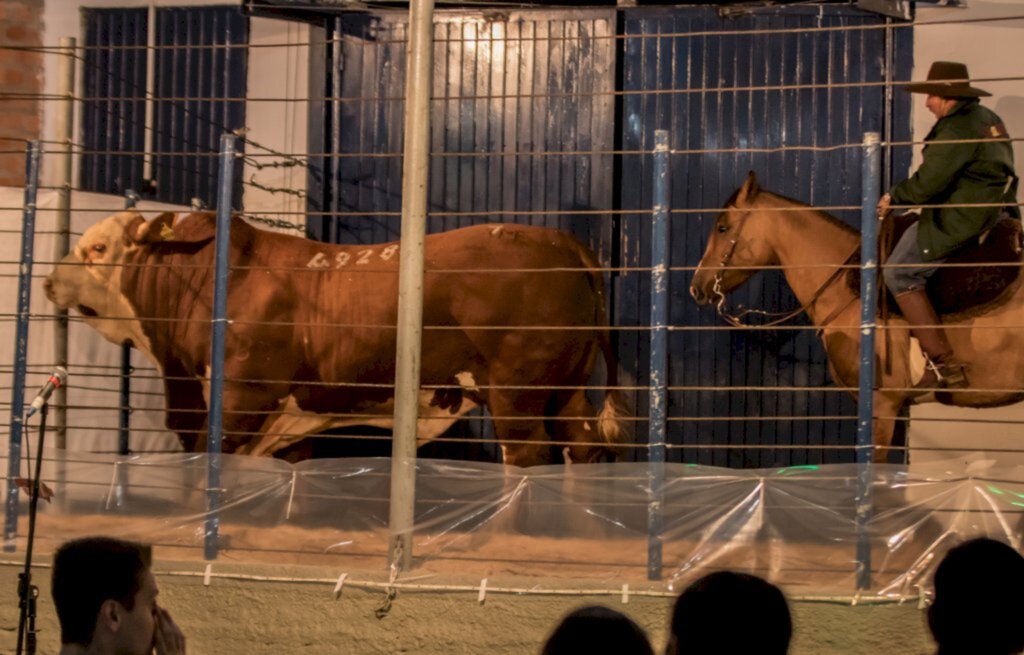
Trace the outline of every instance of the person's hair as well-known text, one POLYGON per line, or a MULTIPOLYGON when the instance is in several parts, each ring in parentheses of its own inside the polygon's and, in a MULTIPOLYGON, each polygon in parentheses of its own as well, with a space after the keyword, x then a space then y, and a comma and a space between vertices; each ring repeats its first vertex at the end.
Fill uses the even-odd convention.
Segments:
POLYGON ((1024 596, 1024 557, 1010 546, 992 539, 978 538, 964 543, 950 550, 937 568, 934 578, 935 598, 928 612, 928 625, 941 653, 968 652, 980 655, 1018 653, 1024 650, 1024 596))
POLYGON ((601 606, 587 606, 575 610, 564 616, 545 643, 540 655, 562 655, 580 653, 616 653, 616 655, 653 655, 652 647, 644 630, 626 615, 613 609, 601 606))
POLYGON ((672 616, 671 631, 677 652, 689 655, 750 652, 762 655, 786 655, 793 632, 790 611, 784 595, 778 587, 753 575, 725 571, 706 575, 689 586, 678 598, 672 616))
POLYGON ((76 644, 87 646, 91 643, 98 613, 105 600, 114 599, 130 611, 134 608, 135 597, 141 587, 143 574, 150 568, 151 550, 149 546, 107 537, 89 537, 66 542, 55 552, 51 583, 51 591, 60 625, 62 644, 76 644))

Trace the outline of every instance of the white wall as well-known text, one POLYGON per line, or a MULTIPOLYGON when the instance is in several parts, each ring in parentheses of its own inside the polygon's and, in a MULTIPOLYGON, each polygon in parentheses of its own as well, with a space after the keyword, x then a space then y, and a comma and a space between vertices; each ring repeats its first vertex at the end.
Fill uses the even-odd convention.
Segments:
MULTIPOLYGON (((1024 20, 1000 21, 977 23, 955 23, 929 26, 919 24, 931 21, 960 21, 1024 15, 1024 3, 1019 0, 968 0, 968 8, 928 7, 919 4, 914 37, 914 80, 924 80, 932 62, 938 60, 965 62, 972 78, 1022 77, 1024 73, 1024 20)), ((1024 80, 977 82, 973 84, 992 93, 992 97, 983 99, 983 103, 1002 117, 1012 137, 1024 138, 1024 80)), ((913 110, 914 140, 922 140, 934 123, 934 116, 924 107, 924 95, 914 93, 913 110)), ((1013 144, 1019 173, 1024 159, 1024 142, 1013 144)), ((914 167, 920 160, 920 147, 915 149, 914 167)))
MULTIPOLYGON (((117 452, 117 442, 120 348, 101 337, 98 332, 78 320, 71 320, 68 333, 68 404, 75 408, 68 411, 67 445, 72 451, 117 452)), ((54 309, 43 293, 43 279, 52 269, 52 262, 57 260, 55 230, 57 195, 55 191, 45 190, 38 193, 31 304, 31 315, 27 347, 26 403, 30 401, 55 364, 54 322, 36 317, 50 315, 54 309)), ((180 450, 178 438, 164 429, 164 410, 163 387, 151 362, 137 351, 133 351, 132 362, 138 371, 132 380, 131 448, 136 452, 180 450)), ((76 192, 72 196, 71 230, 78 234, 103 217, 123 209, 124 201, 117 196, 76 192)), ((0 239, 0 296, 6 304, 5 312, 12 314, 16 311, 21 237, 0 239)), ((0 322, 0 388, 5 390, 4 403, 9 404, 15 339, 15 324, 13 320, 0 322)), ((0 224, 19 225, 22 219, 23 188, 0 187, 0 224)), ((8 446, 9 406, 0 406, 0 457, 6 456, 8 446)), ((144 201, 139 208, 148 219, 160 211, 185 209, 144 201)), ((32 439, 37 424, 32 421, 32 439)))
MULTIPOLYGON (((248 61, 248 97, 296 99, 300 101, 252 101, 246 106, 247 137, 278 152, 303 154, 306 150, 309 27, 298 23, 258 18, 250 19, 250 44, 283 46, 251 48, 248 61)), ((74 321, 70 329, 69 359, 73 378, 69 387, 69 404, 111 408, 116 406, 117 379, 92 379, 84 374, 95 371, 80 366, 85 363, 116 367, 120 359, 119 348, 103 340, 94 330, 74 321)), ((155 376, 150 363, 136 353, 134 365, 145 370, 133 382, 133 449, 140 451, 178 449, 177 439, 163 430, 163 392, 159 381, 145 378, 155 376)), ((84 7, 97 8, 145 7, 150 4, 120 0, 51 0, 45 3, 43 46, 56 47, 62 37, 75 37, 83 45, 81 11, 84 7)), ((115 450, 117 415, 114 409, 78 410, 69 412, 69 447, 76 450, 115 450)), ((305 200, 288 194, 269 193, 247 185, 243 202, 246 211, 303 224, 303 217, 289 213, 303 211, 305 200)), ((36 319, 30 327, 29 364, 34 372, 29 376, 27 394, 32 395, 53 361, 53 323, 36 319)), ((77 235, 96 220, 123 208, 123 198, 78 192, 72 196, 72 231, 77 235)), ((39 234, 36 241, 36 264, 32 298, 33 314, 47 314, 53 309, 41 291, 41 277, 49 273, 56 255, 52 238, 39 234)), ((270 168, 259 171, 246 166, 244 180, 253 178, 263 186, 305 190, 305 170, 300 168, 270 168)), ((19 225, 23 190, 0 187, 0 213, 6 225, 19 225)), ((40 191, 37 230, 53 230, 54 191, 40 191)), ((44 94, 58 93, 58 55, 46 54, 44 62, 44 94)), ((13 312, 17 286, 16 270, 10 265, 3 267, 8 275, 0 281, 0 297, 10 300, 13 312)), ((56 104, 43 102, 43 140, 55 140, 56 104)), ((46 186, 59 184, 52 158, 44 156, 41 183, 46 186)), ((227 4, 205 0, 157 0, 153 6, 181 6, 227 4)), ((2 242, 7 262, 17 262, 21 239, 9 239, 2 242)), ((0 343, 13 343, 13 322, 0 324, 0 343)), ((0 365, 10 367, 13 351, 0 352, 0 365)), ((80 64, 76 73, 76 94, 81 95, 82 70, 80 64)), ((0 374, 0 387, 9 388, 10 373, 0 374)), ((139 207, 150 211, 170 206, 144 203, 139 207)), ((9 425, 9 411, 1 409, 0 416, 4 426, 9 425)), ((76 103, 76 142, 82 108, 76 103)), ((73 186, 78 186, 78 166, 75 162, 73 186)), ((249 145, 246 152, 256 154, 263 151, 249 145)), ((1 437, 0 446, 6 453, 6 437, 1 437)), ((260 157, 261 163, 274 160, 260 157)))
MULTIPOLYGON (((261 18, 250 18, 250 44, 278 44, 282 47, 260 47, 249 50, 247 87, 249 98, 281 98, 298 100, 269 102, 249 101, 246 116, 247 137, 279 152, 303 154, 306 150, 308 67, 309 26, 298 23, 261 18)), ((151 3, 120 0, 51 0, 45 3, 43 46, 56 47, 62 37, 75 37, 80 47, 83 43, 81 9, 86 8, 114 8, 147 7, 151 3)), ((304 199, 281 193, 272 194, 247 186, 243 200, 245 209, 251 212, 267 212, 274 218, 276 212, 291 212, 304 210, 304 199)), ((264 186, 305 191, 305 169, 267 169, 257 172, 247 167, 243 178, 248 182, 254 173, 255 180, 264 186)), ((44 94, 55 94, 58 90, 58 54, 46 54, 44 61, 44 94)), ((43 102, 43 139, 55 139, 56 103, 43 102)), ((154 7, 238 4, 233 2, 203 0, 153 0, 154 7)), ((43 159, 42 182, 48 186, 58 183, 52 160, 43 159)), ((81 94, 82 70, 80 64, 76 73, 77 93, 81 94)), ((302 224, 302 217, 284 214, 279 217, 302 224)), ((80 119, 80 105, 76 104, 76 135, 80 119)), ((75 165, 73 185, 77 186, 78 165, 75 165)), ((260 149, 249 146, 248 152, 259 153, 260 149)), ((260 157, 261 162, 271 161, 260 157)))
MULTIPOLYGON (((910 443, 913 448, 951 448, 964 450, 946 451, 913 451, 912 462, 924 466, 929 462, 956 457, 966 461, 973 451, 988 450, 990 458, 1001 465, 1024 465, 1024 403, 1004 408, 984 410, 958 409, 932 404, 913 408, 911 412, 910 443), (999 453, 999 449, 1017 449, 1020 453, 999 453)), ((914 80, 923 80, 934 60, 949 60, 966 63, 972 78, 1024 77, 1024 20, 976 23, 958 23, 930 26, 920 25, 914 29, 914 80)), ((1011 137, 1024 138, 1024 80, 979 82, 974 85, 993 93, 992 97, 983 99, 983 104, 997 112, 1003 118, 1011 137)), ((917 22, 940 21, 961 21, 982 18, 1024 15, 1024 4, 1019 0, 968 0, 968 8, 918 7, 917 22)), ((924 106, 924 96, 915 94, 913 108, 914 140, 923 140, 934 123, 934 118, 924 106)), ((1018 174, 1024 169, 1024 142, 1016 142, 1014 148, 1018 174)), ((920 162, 920 146, 915 150, 914 167, 920 162)))

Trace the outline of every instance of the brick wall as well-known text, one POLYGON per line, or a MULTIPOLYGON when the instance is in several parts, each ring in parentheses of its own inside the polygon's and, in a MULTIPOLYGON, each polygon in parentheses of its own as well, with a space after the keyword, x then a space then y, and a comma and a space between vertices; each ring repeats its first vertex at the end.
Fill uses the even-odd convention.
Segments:
POLYGON ((0 185, 20 186, 24 184, 24 140, 39 138, 42 106, 39 100, 24 95, 39 95, 42 91, 43 60, 41 53, 15 49, 19 47, 41 47, 43 0, 0 0, 0 185))

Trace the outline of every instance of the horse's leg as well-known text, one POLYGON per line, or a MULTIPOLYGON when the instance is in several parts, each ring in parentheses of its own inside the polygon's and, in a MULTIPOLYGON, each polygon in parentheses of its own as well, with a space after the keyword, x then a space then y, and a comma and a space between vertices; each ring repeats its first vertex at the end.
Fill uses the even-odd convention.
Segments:
POLYGON ((873 462, 878 463, 888 463, 896 422, 905 400, 903 396, 895 396, 891 393, 875 391, 873 395, 873 410, 872 425, 874 449, 873 462))

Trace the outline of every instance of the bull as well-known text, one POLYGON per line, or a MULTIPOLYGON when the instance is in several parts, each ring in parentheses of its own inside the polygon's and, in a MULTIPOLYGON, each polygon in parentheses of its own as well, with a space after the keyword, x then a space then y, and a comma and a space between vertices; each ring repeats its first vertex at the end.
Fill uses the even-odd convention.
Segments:
MULTIPOLYGON (((616 368, 610 353, 602 276, 595 255, 570 235, 553 229, 519 225, 478 225, 426 237, 421 384, 438 390, 421 393, 420 441, 435 435, 476 404, 490 410, 505 464, 527 466, 552 461, 552 441, 569 443, 566 454, 575 462, 613 459, 622 436, 622 403, 615 388, 616 368), (608 370, 608 386, 600 413, 586 398, 585 386, 600 352, 608 370)), ((236 216, 231 225, 223 413, 224 452, 269 456, 310 435, 339 424, 387 423, 393 405, 398 287, 398 243, 363 246, 333 245, 258 229, 236 216)), ((89 228, 43 283, 46 295, 57 307, 74 309, 109 341, 139 348, 158 368, 164 380, 167 426, 189 451, 204 450, 209 396, 215 221, 213 213, 163 214, 149 221, 133 210, 111 215, 89 228)))

